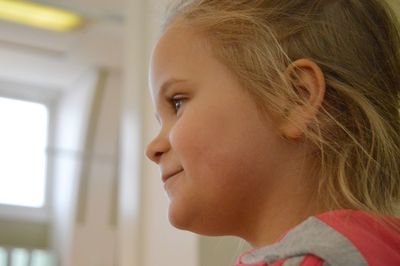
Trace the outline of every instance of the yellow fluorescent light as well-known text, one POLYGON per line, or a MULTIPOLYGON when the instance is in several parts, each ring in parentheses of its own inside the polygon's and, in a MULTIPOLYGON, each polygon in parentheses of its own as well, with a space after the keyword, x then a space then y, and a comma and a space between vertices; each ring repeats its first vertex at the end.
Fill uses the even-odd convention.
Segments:
POLYGON ((69 31, 75 29, 83 23, 83 19, 79 15, 66 11, 60 9, 26 1, 12 0, 0 0, 0 19, 6 20, 31 26, 58 31, 69 31))

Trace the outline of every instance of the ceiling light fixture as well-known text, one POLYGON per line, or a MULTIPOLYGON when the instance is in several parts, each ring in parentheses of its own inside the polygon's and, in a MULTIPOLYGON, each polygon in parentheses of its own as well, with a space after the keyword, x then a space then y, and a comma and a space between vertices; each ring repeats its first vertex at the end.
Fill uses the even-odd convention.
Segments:
POLYGON ((77 14, 57 8, 43 5, 26 1, 14 0, 0 0, 0 19, 14 22, 24 24, 29 26, 42 28, 55 31, 60 31, 62 32, 74 30, 83 24, 83 18, 77 14))

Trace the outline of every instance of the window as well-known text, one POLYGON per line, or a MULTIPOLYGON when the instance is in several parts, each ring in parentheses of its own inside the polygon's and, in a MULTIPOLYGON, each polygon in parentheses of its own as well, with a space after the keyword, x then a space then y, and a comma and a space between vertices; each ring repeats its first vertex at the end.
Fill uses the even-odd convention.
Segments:
POLYGON ((43 207, 45 203, 46 193, 46 171, 47 167, 46 150, 48 136, 48 111, 45 105, 38 103, 7 98, 0 97, 0 204, 39 208, 43 207))

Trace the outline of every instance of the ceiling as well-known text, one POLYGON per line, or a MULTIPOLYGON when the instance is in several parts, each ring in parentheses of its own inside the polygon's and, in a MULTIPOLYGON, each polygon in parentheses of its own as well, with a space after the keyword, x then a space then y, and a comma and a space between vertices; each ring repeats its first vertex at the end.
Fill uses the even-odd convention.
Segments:
POLYGON ((123 0, 38 0, 38 2, 75 11, 83 15, 87 21, 84 27, 76 31, 67 33, 61 33, 38 29, 6 22, 0 20, 0 81, 50 88, 61 90, 66 89, 87 70, 94 67, 102 68, 120 68, 123 56, 123 42, 124 20, 123 13, 124 7, 123 0))

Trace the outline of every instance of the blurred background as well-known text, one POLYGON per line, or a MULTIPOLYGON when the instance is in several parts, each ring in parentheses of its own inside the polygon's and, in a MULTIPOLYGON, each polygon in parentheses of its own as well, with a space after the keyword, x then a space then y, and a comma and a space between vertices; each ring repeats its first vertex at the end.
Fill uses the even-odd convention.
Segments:
MULTIPOLYGON (((158 36, 165 9, 171 0, 44 0, 32 1, 0 0, 0 266, 150 266, 163 265, 214 266, 233 265, 237 255, 249 248, 243 241, 229 237, 216 238, 202 237, 173 229, 167 221, 167 204, 157 168, 144 158, 144 147, 158 131, 147 90, 147 70, 150 53, 158 36)), ((393 6, 400 13, 400 0, 388 0, 393 6)))

